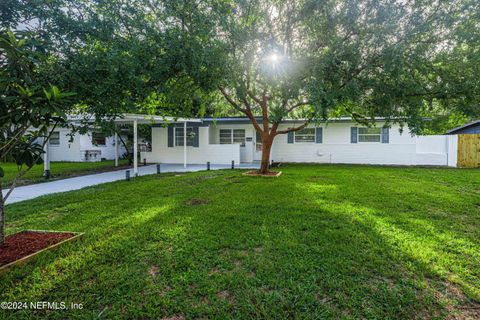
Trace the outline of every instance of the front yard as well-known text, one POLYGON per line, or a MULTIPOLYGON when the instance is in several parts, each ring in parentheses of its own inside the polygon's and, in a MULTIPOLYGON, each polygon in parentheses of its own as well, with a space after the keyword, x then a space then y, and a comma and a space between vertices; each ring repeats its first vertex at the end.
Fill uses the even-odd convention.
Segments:
MULTIPOLYGON (((52 176, 50 180, 65 178, 111 170, 114 168, 114 160, 105 160, 107 161, 93 162, 51 162, 50 166, 52 176)), ((32 184, 46 181, 43 175, 44 173, 44 166, 42 164, 33 166, 24 176, 17 180, 17 186, 32 184)), ((5 170, 5 176, 2 180, 4 187, 8 187, 17 175, 17 167, 15 163, 7 162, 0 162, 0 166, 5 170)), ((127 160, 120 160, 119 165, 127 165, 127 160)))
MULTIPOLYGON (((370 318, 412 318, 479 317, 480 283, 480 170, 436 169, 353 166, 290 165, 282 167, 283 175, 278 178, 243 177, 240 171, 225 170, 183 174, 164 174, 102 185, 7 206, 7 230, 9 234, 24 229, 46 229, 86 232, 84 239, 43 255, 34 263, 26 265, 0 277, 0 301, 52 301, 82 304, 83 310, 37 311, 34 315, 55 318, 144 318, 318 318, 347 319, 370 318)), ((31 310, 14 311, 2 310, 3 316, 16 319, 33 315, 31 310)))

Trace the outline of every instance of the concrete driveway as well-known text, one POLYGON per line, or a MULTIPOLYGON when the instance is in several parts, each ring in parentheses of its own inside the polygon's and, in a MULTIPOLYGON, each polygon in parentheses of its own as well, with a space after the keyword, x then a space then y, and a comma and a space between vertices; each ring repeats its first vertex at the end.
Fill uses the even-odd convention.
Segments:
MULTIPOLYGON (((56 193, 77 190, 86 187, 125 179, 126 171, 130 171, 130 174, 133 175, 133 169, 124 169, 114 171, 88 175, 41 183, 26 186, 16 187, 5 203, 9 204, 31 199, 41 196, 56 193)), ((171 172, 192 172, 206 170, 206 164, 199 165, 195 164, 189 165, 185 169, 182 164, 161 164, 160 168, 162 173, 171 172)), ((138 166, 138 172, 139 176, 156 174, 156 165, 138 166)), ((245 164, 236 165, 235 167, 241 169, 254 169, 259 168, 259 163, 245 164)), ((231 165, 211 164, 211 170, 230 169, 231 165)), ((8 188, 4 193, 5 195, 8 191, 8 188)))

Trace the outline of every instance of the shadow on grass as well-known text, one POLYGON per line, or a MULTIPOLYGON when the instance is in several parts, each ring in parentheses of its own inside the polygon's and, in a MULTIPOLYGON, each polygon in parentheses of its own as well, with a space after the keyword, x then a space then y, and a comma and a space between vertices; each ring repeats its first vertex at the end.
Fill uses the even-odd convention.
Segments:
MULTIPOLYGON (((359 176, 350 171, 326 167, 312 173, 291 167, 284 168, 287 173, 275 181, 241 176, 238 172, 209 173, 205 172, 164 178, 148 177, 129 183, 115 183, 9 206, 7 210, 12 212, 12 223, 22 226, 87 232, 84 241, 67 246, 3 277, 1 286, 1 300, 66 301, 85 303, 86 310, 66 313, 44 312, 39 314, 62 319, 68 314, 84 317, 94 317, 104 310, 103 316, 147 318, 177 315, 193 317, 250 318, 254 317, 383 318, 442 317, 452 297, 438 297, 444 272, 449 272, 467 283, 472 283, 460 270, 447 266, 454 258, 463 257, 473 263, 478 260, 478 250, 468 237, 462 239, 459 231, 448 232, 447 225, 424 216, 413 218, 408 211, 421 212, 432 202, 437 208, 444 208, 439 196, 421 192, 422 204, 399 201, 396 206, 381 198, 394 191, 389 183, 381 185, 380 197, 371 197, 379 191, 369 188, 358 188, 358 183, 386 177, 369 170, 359 176), (475 251, 442 252, 443 241, 450 242, 453 249, 473 245, 475 251), (187 199, 208 199, 208 203, 192 206, 187 199), (32 207, 41 209, 32 214, 32 207)), ((458 211, 463 210, 460 201, 448 196, 448 204, 458 205, 458 211)), ((11 315, 30 316, 31 311, 11 315)), ((462 264, 463 268, 471 268, 471 264, 462 264)), ((411 192, 408 185, 402 192, 411 192)), ((479 286, 473 281, 473 291, 479 286)))

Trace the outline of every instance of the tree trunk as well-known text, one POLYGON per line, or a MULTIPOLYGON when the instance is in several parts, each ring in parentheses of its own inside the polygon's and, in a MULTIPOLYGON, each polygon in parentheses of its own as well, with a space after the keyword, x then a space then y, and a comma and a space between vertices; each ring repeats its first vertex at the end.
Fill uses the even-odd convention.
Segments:
POLYGON ((4 207, 5 209, 3 193, 2 189, 1 178, 0 179, 0 245, 4 243, 5 237, 5 230, 4 207))
POLYGON ((128 165, 130 165, 130 167, 133 163, 133 159, 131 153, 129 151, 127 144, 122 137, 120 133, 120 131, 118 131, 117 134, 120 140, 120 141, 123 145, 125 149, 126 153, 126 157, 128 161, 128 165))
POLYGON ((262 136, 262 155, 261 166, 259 172, 262 174, 266 174, 269 172, 270 158, 270 154, 273 141, 273 137, 272 137, 268 135, 264 135, 266 136, 262 136))

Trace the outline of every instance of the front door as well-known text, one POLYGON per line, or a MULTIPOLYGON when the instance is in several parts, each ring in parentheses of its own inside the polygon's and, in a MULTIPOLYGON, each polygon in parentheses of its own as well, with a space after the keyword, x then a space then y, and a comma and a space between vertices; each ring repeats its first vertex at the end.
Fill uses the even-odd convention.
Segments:
POLYGON ((260 161, 262 158, 262 142, 260 134, 256 131, 255 130, 256 134, 255 146, 254 155, 253 159, 256 161, 260 161))

